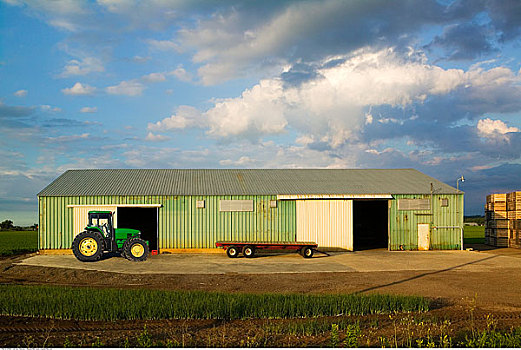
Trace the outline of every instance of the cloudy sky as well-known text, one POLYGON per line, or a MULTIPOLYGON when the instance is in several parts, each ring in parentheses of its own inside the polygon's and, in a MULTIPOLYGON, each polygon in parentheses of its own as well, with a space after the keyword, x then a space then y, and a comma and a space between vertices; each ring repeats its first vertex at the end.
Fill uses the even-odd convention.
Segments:
POLYGON ((94 1, 0 0, 0 201, 0 220, 11 218, 19 225, 37 222, 36 194, 66 169, 87 168, 415 168, 454 186, 461 175, 467 180, 460 186, 466 193, 465 213, 482 214, 485 195, 491 192, 521 190, 521 1, 442 0, 402 1, 288 1, 102 0, 94 1))

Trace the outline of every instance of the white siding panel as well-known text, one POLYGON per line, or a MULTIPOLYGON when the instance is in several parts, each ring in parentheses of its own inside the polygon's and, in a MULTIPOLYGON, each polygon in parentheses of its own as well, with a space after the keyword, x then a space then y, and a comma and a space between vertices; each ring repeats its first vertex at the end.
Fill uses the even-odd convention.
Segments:
POLYGON ((94 205, 90 206, 73 207, 73 226, 74 228, 73 233, 73 237, 82 232, 88 223, 88 212, 93 210, 106 211, 111 211, 115 214, 113 218, 115 227, 117 222, 117 206, 111 206, 103 205, 99 206, 94 205))
POLYGON ((297 241, 315 241, 319 246, 319 248, 339 248, 349 250, 353 250, 353 200, 296 200, 297 227, 297 241))

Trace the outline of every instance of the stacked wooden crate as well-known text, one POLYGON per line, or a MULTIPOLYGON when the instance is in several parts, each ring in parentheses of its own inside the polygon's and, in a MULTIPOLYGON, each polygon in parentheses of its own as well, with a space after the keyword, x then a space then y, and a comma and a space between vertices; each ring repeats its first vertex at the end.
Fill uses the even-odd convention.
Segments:
POLYGON ((521 191, 515 191, 507 194, 507 216, 509 220, 509 247, 521 248, 521 191))
POLYGON ((510 222, 508 218, 507 205, 507 194, 492 194, 487 196, 487 199, 485 207, 485 217, 486 221, 485 236, 485 243, 491 245, 498 247, 508 247, 510 230, 510 222))

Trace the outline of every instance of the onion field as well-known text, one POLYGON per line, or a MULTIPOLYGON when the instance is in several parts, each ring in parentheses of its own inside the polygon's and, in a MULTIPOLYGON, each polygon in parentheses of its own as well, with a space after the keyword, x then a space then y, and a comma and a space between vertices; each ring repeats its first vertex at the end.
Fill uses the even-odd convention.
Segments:
POLYGON ((331 316, 340 315, 360 315, 409 311, 429 311, 430 303, 428 298, 409 296, 381 295, 377 294, 367 295, 354 294, 338 295, 271 294, 223 293, 215 292, 101 289, 41 286, 0 285, 0 314, 12 316, 33 316, 81 320, 100 320, 104 321, 146 319, 215 319, 284 318, 331 316))

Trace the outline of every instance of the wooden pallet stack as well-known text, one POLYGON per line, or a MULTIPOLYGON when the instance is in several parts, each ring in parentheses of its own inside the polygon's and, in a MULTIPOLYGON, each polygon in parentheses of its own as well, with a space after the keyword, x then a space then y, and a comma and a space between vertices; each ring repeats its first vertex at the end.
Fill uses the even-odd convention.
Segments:
POLYGON ((498 247, 508 247, 510 230, 510 222, 508 218, 507 205, 507 193, 502 194, 494 194, 488 195, 485 207, 485 218, 486 222, 485 233, 485 242, 486 244, 498 247))
POLYGON ((515 191, 507 194, 507 216, 509 220, 509 247, 521 248, 521 191, 515 191))

